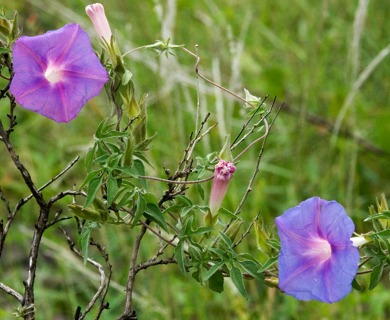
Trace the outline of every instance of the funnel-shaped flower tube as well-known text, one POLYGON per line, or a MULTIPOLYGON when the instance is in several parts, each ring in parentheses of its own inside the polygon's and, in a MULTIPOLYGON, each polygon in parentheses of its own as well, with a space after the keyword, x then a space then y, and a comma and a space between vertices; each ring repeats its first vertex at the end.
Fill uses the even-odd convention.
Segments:
POLYGON ((103 5, 99 3, 89 5, 84 9, 91 20, 98 35, 102 38, 108 43, 106 44, 110 44, 110 40, 112 35, 111 29, 109 23, 105 14, 105 11, 103 5))
POLYGON ((220 160, 215 167, 214 176, 210 195, 209 208, 212 216, 214 217, 218 212, 227 190, 228 185, 236 169, 233 163, 225 160, 220 160))
POLYGON ((25 108, 36 112, 57 122, 68 122, 75 118, 87 101, 99 94, 103 86, 108 81, 108 75, 106 70, 101 64, 94 52, 87 33, 77 24, 69 24, 57 30, 48 32, 42 35, 30 37, 22 36, 15 43, 12 53, 13 57, 14 75, 11 83, 10 90, 19 104, 25 108))
POLYGON ((358 270, 359 252, 350 239, 354 229, 354 225, 352 221, 347 215, 343 207, 335 201, 327 201, 317 197, 313 197, 302 202, 298 206, 288 209, 283 215, 276 218, 276 224, 281 243, 281 249, 278 261, 279 267, 279 288, 286 293, 300 300, 316 300, 328 303, 336 302, 348 294, 352 288, 352 282, 358 270))

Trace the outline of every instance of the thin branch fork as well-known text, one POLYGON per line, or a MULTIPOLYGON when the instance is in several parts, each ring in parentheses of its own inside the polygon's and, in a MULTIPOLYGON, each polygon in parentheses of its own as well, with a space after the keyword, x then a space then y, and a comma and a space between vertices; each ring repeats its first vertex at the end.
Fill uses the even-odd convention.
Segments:
MULTIPOLYGON (((251 190, 254 181, 259 171, 260 164, 264 150, 265 145, 267 141, 267 139, 269 135, 267 134, 264 138, 260 151, 259 151, 256 164, 255 169, 252 175, 248 184, 247 189, 244 194, 234 214, 237 215, 240 213, 241 209, 249 194, 251 190)), ((282 108, 283 108, 284 104, 283 104, 278 107, 277 112, 275 117, 272 121, 269 126, 268 133, 269 133, 278 115, 282 108)), ((272 108, 275 107, 273 103, 272 108)))
MULTIPOLYGON (((81 320, 85 318, 97 301, 107 289, 109 282, 109 277, 108 280, 103 267, 100 263, 90 258, 87 258, 87 262, 93 266, 98 270, 100 277, 100 284, 98 289, 90 301, 85 309, 82 313, 78 312, 77 320, 81 320)), ((74 243, 64 228, 60 228, 62 231, 68 243, 70 250, 76 254, 80 257, 82 257, 81 252, 76 249, 74 243)), ((104 255, 105 254, 101 252, 102 248, 98 246, 99 251, 104 255)), ((107 263, 108 261, 108 257, 104 257, 107 263)))

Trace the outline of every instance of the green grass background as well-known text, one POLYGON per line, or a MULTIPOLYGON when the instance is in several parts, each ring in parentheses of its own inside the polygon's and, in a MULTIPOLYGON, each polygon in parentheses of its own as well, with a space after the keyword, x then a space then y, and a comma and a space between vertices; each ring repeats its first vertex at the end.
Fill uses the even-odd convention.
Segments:
MULTIPOLYGON (((368 231, 370 226, 363 222, 368 207, 381 192, 389 193, 390 155, 390 57, 383 59, 357 90, 353 91, 353 84, 365 69, 390 42, 389 0, 369 1, 360 29, 355 23, 358 5, 365 1, 251 0, 220 0, 124 1, 103 1, 112 28, 116 33, 123 51, 169 37, 173 43, 184 44, 193 52, 197 43, 201 59, 200 70, 210 78, 243 96, 244 87, 259 96, 270 95, 269 103, 276 95, 278 103, 286 102, 295 112, 281 111, 266 147, 259 174, 242 214, 248 221, 260 211, 265 224, 272 229, 274 218, 290 207, 309 197, 316 195, 329 200, 334 199, 343 204, 354 221, 358 232, 368 231), (313 123, 312 114, 335 124, 345 103, 353 93, 352 100, 341 123, 341 130, 348 130, 384 152, 374 152, 356 139, 335 134, 325 126, 313 123), (358 41, 354 44, 354 34, 358 34, 358 41)), ((137 277, 135 302, 141 319, 383 319, 390 315, 390 293, 387 276, 374 291, 354 292, 341 301, 332 305, 315 302, 302 302, 254 282, 246 282, 250 300, 245 301, 228 281, 223 294, 216 294, 181 274, 176 266, 170 265, 148 269, 137 277)), ((197 86, 193 58, 179 51, 174 58, 157 57, 153 52, 141 51, 125 60, 133 73, 137 92, 149 92, 149 134, 158 134, 149 156, 155 166, 147 174, 163 176, 163 165, 174 170, 194 126, 197 86)), ((108 102, 103 94, 88 103, 77 118, 68 124, 57 124, 21 108, 17 108, 18 125, 13 136, 13 144, 38 186, 53 177, 78 155, 84 156, 99 122, 111 112, 108 102)), ((45 236, 39 262, 36 305, 39 319, 71 319, 77 305, 85 305, 96 289, 98 281, 95 270, 86 267, 67 250, 66 242, 58 229, 53 227, 45 236)), ((18 10, 24 35, 35 35, 74 22, 81 24, 95 38, 91 24, 84 11, 87 1, 1 0, 0 4, 11 17, 13 9, 18 10)), ((211 111, 211 122, 219 121, 219 128, 195 150, 200 157, 221 148, 225 132, 237 133, 241 126, 241 103, 204 82, 199 82, 199 92, 202 112, 211 111)), ((107 297, 111 309, 104 313, 103 319, 112 319, 121 312, 124 298, 123 290, 135 231, 124 227, 106 226, 95 235, 107 247, 114 270, 112 287, 107 297)), ((32 203, 22 209, 11 231, 0 266, 1 281, 21 291, 36 208, 32 203)), ((0 186, 14 204, 28 192, 4 151, 0 151, 0 186)), ((224 205, 232 210, 240 200, 255 163, 257 150, 252 150, 239 162, 238 173, 230 186, 224 205)), ((75 168, 44 192, 49 195, 80 184, 85 173, 81 160, 75 168)), ((10 319, 16 302, 2 292, 0 298, 0 319, 10 319)), ((140 256, 146 258, 155 252, 156 242, 151 238, 145 241, 140 256)), ((259 256, 254 238, 250 237, 240 246, 259 256)), ((0 101, 0 115, 3 120, 8 106, 0 101)), ((64 208, 70 199, 58 203, 58 209, 64 208)), ((368 278, 358 277, 367 288, 368 278)), ((158 192, 162 186, 151 186, 158 192)))

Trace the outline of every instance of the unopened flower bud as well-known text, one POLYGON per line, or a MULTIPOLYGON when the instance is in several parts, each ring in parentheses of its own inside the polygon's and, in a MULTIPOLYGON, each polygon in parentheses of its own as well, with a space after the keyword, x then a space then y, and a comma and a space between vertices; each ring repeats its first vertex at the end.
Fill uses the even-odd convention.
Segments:
POLYGON ((243 223, 244 222, 240 219, 237 219, 233 221, 228 228, 225 233, 229 237, 232 242, 233 244, 239 234, 240 229, 243 223))
POLYGON ((215 216, 218 212, 227 190, 228 185, 236 169, 233 163, 225 160, 220 160, 215 167, 214 176, 210 196, 209 208, 212 216, 215 216))
POLYGON ((279 281, 277 277, 271 276, 270 277, 266 277, 264 280, 266 285, 273 288, 278 288, 279 285, 279 281))
POLYGON ((98 35, 102 38, 109 44, 111 39, 112 34, 105 12, 103 5, 99 3, 95 3, 95 4, 88 5, 85 10, 87 14, 91 20, 98 35))

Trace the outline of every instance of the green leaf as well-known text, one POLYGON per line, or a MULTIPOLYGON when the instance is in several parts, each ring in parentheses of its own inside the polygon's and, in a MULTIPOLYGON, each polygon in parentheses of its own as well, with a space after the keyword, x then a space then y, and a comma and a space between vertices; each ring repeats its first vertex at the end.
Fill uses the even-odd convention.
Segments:
POLYGON ((375 266, 372 271, 370 279, 369 290, 370 290, 374 289, 381 279, 382 275, 383 275, 384 263, 381 261, 379 265, 375 266))
POLYGON ((382 239, 389 239, 390 237, 390 230, 388 229, 386 230, 380 231, 369 235, 371 236, 369 237, 376 236, 382 239))
POLYGON ((225 244, 228 248, 231 248, 233 244, 230 238, 225 234, 221 232, 219 232, 219 235, 221 239, 225 244))
POLYGON ((89 184, 89 182, 97 177, 98 175, 103 173, 103 171, 101 170, 96 170, 89 172, 86 178, 83 182, 81 186, 80 185, 80 189, 84 187, 85 185, 89 184))
POLYGON ((192 235, 200 235, 211 232, 213 229, 214 228, 206 227, 200 227, 194 230, 191 230, 190 233, 192 235))
POLYGON ((203 277, 203 281, 206 281, 218 271, 224 264, 224 262, 222 261, 211 266, 204 275, 203 277))
POLYGON ((127 137, 130 135, 126 132, 124 132, 112 130, 103 133, 103 138, 105 139, 112 138, 116 138, 127 137))
POLYGON ((260 265, 260 264, 255 262, 251 260, 244 260, 246 261, 239 262, 246 272, 254 278, 259 281, 263 281, 263 278, 261 274, 259 273, 258 272, 260 265))
POLYGON ((175 248, 174 255, 174 256, 179 267, 182 272, 182 273, 186 273, 185 261, 184 258, 185 258, 184 253, 183 244, 184 244, 181 240, 175 248))
POLYGON ((84 207, 85 208, 91 204, 95 198, 97 193, 99 190, 102 184, 103 180, 103 175, 101 175, 91 180, 88 185, 87 195, 84 207))
POLYGON ((223 292, 224 288, 224 278, 222 272, 218 271, 211 276, 208 282, 208 285, 210 289, 214 291, 219 293, 223 292))
POLYGON ((157 206, 158 202, 154 194, 147 192, 142 195, 147 203, 149 203, 153 204, 157 206))
POLYGON ((132 227, 136 226, 140 219, 143 215, 146 209, 146 202, 144 198, 143 198, 141 194, 139 194, 138 197, 137 201, 137 205, 133 221, 131 225, 131 227, 132 227))
POLYGON ((194 206, 188 206, 184 207, 181 211, 180 216, 182 219, 186 217, 194 208, 194 206))
POLYGON ((202 200, 206 199, 205 198, 205 194, 203 186, 199 183, 197 184, 196 185, 196 189, 202 200))
POLYGON ((120 146, 118 146, 118 141, 111 142, 106 140, 105 139, 104 144, 101 142, 98 144, 104 145, 104 150, 108 155, 109 153, 109 158, 111 158, 115 157, 119 154, 122 154, 123 152, 120 146))
POLYGON ((88 173, 92 170, 93 161, 97 145, 95 143, 94 146, 89 149, 86 155, 85 160, 85 167, 88 173))
POLYGON ((107 153, 105 153, 100 156, 97 157, 92 161, 96 164, 100 165, 101 167, 105 166, 108 158, 109 158, 109 154, 107 153))
POLYGON ((118 191, 118 183, 117 179, 113 178, 112 175, 109 175, 106 183, 107 185, 107 207, 110 207, 113 202, 118 191))
POLYGON ((84 226, 78 240, 81 250, 84 265, 86 265, 88 257, 89 249, 89 244, 92 228, 88 227, 89 226, 84 226))
POLYGON ((237 219, 237 217, 234 213, 230 211, 225 208, 221 207, 219 211, 221 215, 223 215, 227 217, 229 219, 233 219, 233 220, 237 219))
POLYGON ((164 216, 158 206, 154 204, 150 203, 148 203, 146 207, 146 209, 145 216, 150 220, 156 223, 166 231, 168 231, 168 227, 165 220, 164 216))
POLYGON ((0 54, 7 54, 12 52, 12 50, 8 48, 2 47, 0 47, 0 54))
POLYGON ((201 262, 203 261, 202 250, 198 245, 190 244, 189 244, 188 248, 188 252, 192 259, 192 261, 197 261, 201 262))
POLYGON ((83 227, 78 240, 79 245, 81 249, 81 251, 83 258, 84 266, 87 262, 89 249, 89 244, 91 232, 95 229, 99 228, 100 226, 98 223, 94 222, 89 222, 91 223, 86 223, 83 227))
POLYGON ((213 253, 219 258, 226 262, 229 260, 229 257, 225 250, 224 250, 217 248, 212 248, 209 250, 213 253))
POLYGON ((364 220, 365 222, 367 221, 379 219, 390 219, 390 211, 383 211, 383 212, 376 214, 371 215, 364 220))
POLYGON ((193 204, 190 199, 185 196, 181 195, 179 195, 176 197, 176 201, 178 204, 182 204, 184 206, 192 206, 193 204))
POLYGON ((135 194, 134 189, 130 189, 127 187, 123 189, 126 190, 121 197, 120 198, 119 202, 117 203, 117 207, 120 208, 124 206, 129 206, 130 203, 132 203, 134 195, 135 194))
POLYGON ((267 260, 257 272, 260 273, 261 273, 271 268, 278 260, 278 256, 274 256, 276 257, 273 257, 267 260))
POLYGON ((359 292, 363 292, 364 288, 357 282, 356 278, 355 278, 352 283, 352 287, 356 290, 361 291, 359 292))
POLYGON ((126 86, 129 82, 131 79, 133 75, 127 68, 122 76, 121 83, 122 86, 126 86))
POLYGON ((105 125, 105 121, 107 120, 102 120, 104 121, 101 121, 96 131, 95 136, 97 139, 101 139, 103 135, 103 130, 105 125))
MULTIPOLYGON (((138 176, 145 176, 145 170, 143 162, 138 159, 135 159, 133 165, 134 174, 138 176)), ((139 178, 140 183, 142 187, 146 190, 147 188, 146 180, 143 178, 139 178)))
POLYGON ((243 276, 240 269, 236 267, 233 265, 230 270, 230 276, 232 280, 232 281, 238 290, 245 299, 249 298, 248 297, 243 280, 243 276))
POLYGON ((280 242, 276 239, 267 239, 266 242, 267 245, 276 251, 280 251, 280 242))

